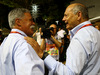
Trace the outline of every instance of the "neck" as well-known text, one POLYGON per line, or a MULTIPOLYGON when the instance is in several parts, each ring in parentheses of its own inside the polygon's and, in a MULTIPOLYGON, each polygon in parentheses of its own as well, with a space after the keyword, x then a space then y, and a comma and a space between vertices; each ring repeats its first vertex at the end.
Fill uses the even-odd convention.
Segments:
POLYGON ((88 19, 82 19, 80 20, 78 25, 86 21, 88 21, 88 19))

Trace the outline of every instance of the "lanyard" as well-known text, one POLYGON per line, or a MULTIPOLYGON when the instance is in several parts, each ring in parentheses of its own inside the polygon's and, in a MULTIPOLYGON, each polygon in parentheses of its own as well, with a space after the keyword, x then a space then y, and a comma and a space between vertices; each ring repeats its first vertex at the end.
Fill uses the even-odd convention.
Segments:
POLYGON ((79 29, 78 29, 76 33, 81 29, 88 26, 91 26, 93 24, 87 24, 83 26, 79 29))
POLYGON ((25 36, 19 32, 15 31, 11 31, 10 33, 15 33, 25 36))

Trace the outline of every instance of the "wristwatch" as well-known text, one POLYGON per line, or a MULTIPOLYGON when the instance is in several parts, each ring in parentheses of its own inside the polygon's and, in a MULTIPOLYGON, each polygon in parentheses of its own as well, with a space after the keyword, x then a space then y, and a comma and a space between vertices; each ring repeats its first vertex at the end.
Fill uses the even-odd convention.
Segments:
POLYGON ((44 52, 42 59, 44 60, 49 54, 46 52, 44 52))

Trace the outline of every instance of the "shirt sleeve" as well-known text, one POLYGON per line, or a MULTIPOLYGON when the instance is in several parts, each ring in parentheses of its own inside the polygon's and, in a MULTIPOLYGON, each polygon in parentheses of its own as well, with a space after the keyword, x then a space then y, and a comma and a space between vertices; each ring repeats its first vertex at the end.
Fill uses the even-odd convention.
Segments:
POLYGON ((25 42, 27 41, 21 42, 20 40, 20 44, 14 49, 16 50, 14 56, 14 64, 15 62, 14 66, 15 64, 15 69, 16 75, 44 75, 44 64, 43 60, 40 59, 32 47, 27 43, 25 42))
POLYGON ((81 44, 81 42, 77 39, 73 39, 71 42, 67 51, 66 64, 67 65, 64 65, 61 63, 53 59, 50 55, 46 57, 44 61, 46 65, 49 69, 49 75, 75 75, 80 73, 82 69, 86 59, 86 54, 84 50, 84 48, 81 44))
POLYGON ((46 66, 48 67, 49 71, 49 75, 73 75, 73 74, 69 68, 63 64, 57 61, 49 55, 45 58, 45 60, 44 61, 46 66), (52 62, 51 63, 51 61, 52 61, 52 62))

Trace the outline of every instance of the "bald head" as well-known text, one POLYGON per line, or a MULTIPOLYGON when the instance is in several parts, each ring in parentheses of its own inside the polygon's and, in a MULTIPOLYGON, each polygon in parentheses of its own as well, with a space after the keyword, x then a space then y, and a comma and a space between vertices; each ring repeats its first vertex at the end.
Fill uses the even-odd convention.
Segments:
POLYGON ((74 6, 79 5, 84 7, 86 6, 80 3, 74 3, 69 5, 70 6, 74 6))
POLYGON ((71 8, 70 9, 74 14, 78 14, 76 13, 81 12, 82 13, 83 19, 84 19, 88 20, 89 18, 88 14, 88 10, 87 10, 86 6, 80 3, 72 3, 74 4, 70 4, 67 8, 67 9, 71 8))
POLYGON ((64 16, 62 20, 65 22, 67 30, 68 29, 72 29, 81 23, 87 21, 89 19, 88 15, 88 11, 86 7, 82 4, 78 3, 73 3, 75 4, 70 4, 66 9, 64 13, 64 16))

